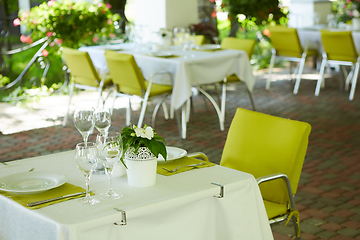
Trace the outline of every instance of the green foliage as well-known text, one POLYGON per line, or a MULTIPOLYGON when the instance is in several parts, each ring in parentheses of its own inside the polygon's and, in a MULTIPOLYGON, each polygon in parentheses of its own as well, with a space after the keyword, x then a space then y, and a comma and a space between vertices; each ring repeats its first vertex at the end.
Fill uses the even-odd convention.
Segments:
MULTIPOLYGON (((77 48, 83 45, 95 45, 101 38, 113 36, 115 35, 115 28, 113 22, 119 20, 120 16, 117 14, 112 14, 109 8, 110 6, 101 3, 97 5, 84 2, 74 3, 68 0, 58 2, 52 1, 42 3, 38 6, 31 8, 29 12, 20 12, 19 16, 21 25, 25 26, 30 34, 32 42, 33 41, 46 37, 51 38, 53 44, 57 44, 73 48, 77 48)), ((23 36, 23 42, 31 42, 30 40, 26 41, 23 36)))
MULTIPOLYGON (((165 145, 165 140, 154 131, 153 132, 153 138, 149 139, 145 137, 138 136, 135 132, 136 126, 132 127, 134 128, 126 127, 122 130, 121 135, 123 141, 124 151, 123 149, 124 155, 129 148, 134 148, 134 150, 135 155, 138 151, 140 147, 147 147, 157 158, 160 153, 166 161, 167 153, 165 145)), ((144 129, 149 128, 145 123, 144 129)))
POLYGON ((251 19, 251 21, 254 21, 257 25, 262 24, 269 19, 269 16, 276 22, 278 23, 282 17, 286 17, 286 9, 283 9, 279 4, 279 0, 256 0, 258 1, 250 0, 223 0, 223 4, 222 6, 223 10, 229 12, 229 16, 236 16, 239 14, 244 14, 247 19, 251 19))
POLYGON ((10 83, 10 79, 6 76, 4 76, 0 74, 0 88, 3 87, 9 83, 10 83))

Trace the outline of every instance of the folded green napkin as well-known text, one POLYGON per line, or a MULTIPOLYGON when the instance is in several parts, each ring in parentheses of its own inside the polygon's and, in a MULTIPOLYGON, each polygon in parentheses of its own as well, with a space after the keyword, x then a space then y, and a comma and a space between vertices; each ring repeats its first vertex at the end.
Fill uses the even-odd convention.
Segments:
POLYGON ((224 50, 220 48, 216 48, 218 49, 195 49, 193 50, 199 51, 212 52, 220 50, 224 50))
POLYGON ((149 54, 148 56, 156 57, 165 58, 174 58, 179 57, 181 56, 175 55, 153 55, 149 54))
POLYGON ((60 200, 54 201, 31 207, 28 207, 26 204, 28 203, 54 198, 66 195, 86 191, 83 188, 69 183, 66 183, 61 186, 44 192, 33 194, 18 194, 4 191, 0 191, 0 194, 9 198, 15 201, 21 205, 27 208, 32 209, 36 209, 41 208, 57 203, 69 200, 75 198, 79 198, 84 196, 85 194, 74 197, 66 198, 60 200))
POLYGON ((163 175, 169 176, 178 173, 198 168, 201 168, 208 167, 216 165, 215 163, 199 160, 195 158, 189 157, 185 157, 171 161, 162 163, 158 163, 157 168, 157 173, 163 175), (204 165, 202 165, 194 167, 183 167, 179 168, 176 172, 171 173, 163 169, 163 167, 167 169, 171 170, 179 166, 181 166, 195 164, 202 163, 200 162, 204 162, 204 165))

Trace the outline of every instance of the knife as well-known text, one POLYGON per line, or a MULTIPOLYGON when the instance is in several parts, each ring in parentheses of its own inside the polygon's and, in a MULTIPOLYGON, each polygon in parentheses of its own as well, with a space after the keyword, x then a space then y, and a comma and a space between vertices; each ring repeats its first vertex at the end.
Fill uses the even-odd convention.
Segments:
POLYGON ((65 195, 58 197, 44 200, 33 202, 27 204, 28 207, 31 207, 39 205, 50 202, 63 199, 65 198, 74 197, 85 194, 87 192, 81 192, 77 193, 65 195))

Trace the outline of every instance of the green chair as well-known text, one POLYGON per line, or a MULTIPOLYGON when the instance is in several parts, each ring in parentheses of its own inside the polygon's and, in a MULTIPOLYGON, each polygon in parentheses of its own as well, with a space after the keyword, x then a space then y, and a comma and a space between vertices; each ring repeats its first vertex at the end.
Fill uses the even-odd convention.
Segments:
POLYGON ((295 71, 296 75, 296 80, 293 92, 294 94, 298 93, 301 77, 304 67, 306 59, 311 56, 317 56, 318 54, 317 50, 312 50, 305 48, 301 46, 297 31, 295 28, 290 28, 282 26, 273 26, 268 28, 271 35, 270 39, 273 46, 272 51, 272 56, 270 62, 269 70, 266 85, 266 90, 269 90, 272 78, 272 72, 274 64, 276 59, 281 59, 293 62, 300 62, 296 70, 295 71))
POLYGON ((196 35, 194 40, 194 44, 197 45, 201 45, 205 43, 205 39, 206 40, 204 35, 196 35))
MULTIPOLYGON (((246 52, 248 56, 248 57, 250 61, 253 54, 256 43, 256 41, 251 39, 240 39, 232 37, 227 37, 222 40, 221 45, 221 49, 229 49, 242 50, 246 52)), ((226 90, 226 85, 229 83, 238 83, 242 81, 237 77, 237 76, 233 74, 222 81, 223 86, 223 90, 222 94, 225 98, 226 90)), ((253 110, 255 110, 255 105, 253 99, 252 94, 248 89, 248 92, 250 100, 252 107, 253 110)), ((221 100, 225 102, 225 99, 221 100)))
POLYGON ((261 192, 268 217, 270 223, 293 219, 296 236, 300 239, 299 213, 296 209, 295 202, 293 197, 296 193, 307 148, 311 127, 308 123, 286 119, 244 109, 238 108, 230 126, 223 152, 220 165, 252 174, 257 180, 261 192))
MULTIPOLYGON (((129 54, 123 54, 108 50, 104 52, 109 70, 116 88, 113 93, 113 102, 112 111, 114 106, 114 102, 118 96, 125 96, 129 98, 129 103, 126 114, 126 125, 130 126, 131 112, 131 98, 140 98, 142 104, 140 116, 138 122, 138 127, 142 126, 148 101, 158 98, 160 98, 153 111, 152 120, 152 126, 155 127, 155 117, 161 104, 163 107, 165 118, 168 119, 168 113, 164 101, 172 92, 172 86, 156 84, 152 82, 153 76, 147 82, 145 79, 133 56, 129 54)), ((167 73, 155 73, 158 74, 169 74, 167 73)))
POLYGON ((353 40, 351 31, 334 31, 320 30, 323 49, 322 57, 322 61, 320 69, 320 75, 316 85, 315 96, 319 96, 320 88, 325 86, 324 75, 325 68, 327 64, 335 64, 343 66, 351 66, 351 72, 347 75, 345 87, 347 91, 350 83, 351 83, 351 88, 349 98, 350 101, 353 101, 359 71, 360 63, 360 59, 358 54, 356 51, 353 40))
POLYGON ((63 122, 63 126, 66 125, 72 98, 74 89, 77 88, 85 90, 91 90, 99 92, 98 102, 97 103, 97 108, 102 98, 102 92, 105 86, 111 84, 111 76, 104 74, 101 78, 96 70, 90 57, 87 52, 81 51, 74 49, 63 47, 62 56, 70 72, 72 79, 70 87, 70 93, 68 107, 67 112, 64 118, 63 122))

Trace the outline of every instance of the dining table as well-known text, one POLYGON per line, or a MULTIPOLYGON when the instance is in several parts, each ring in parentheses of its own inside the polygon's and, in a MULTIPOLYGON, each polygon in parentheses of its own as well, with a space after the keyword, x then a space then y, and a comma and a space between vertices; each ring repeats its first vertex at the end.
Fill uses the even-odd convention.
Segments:
MULTIPOLYGON (((126 175, 113 178, 113 190, 124 195, 120 199, 112 200, 106 200, 100 199, 100 203, 89 206, 78 203, 78 199, 71 199, 35 208, 29 208, 14 200, 44 193, 30 192, 12 193, 12 197, 8 196, 6 191, 0 191, 0 240, 22 240, 26 239, 47 240, 78 240, 113 239, 138 240, 142 239, 155 240, 167 239, 210 240, 236 239, 269 240, 273 238, 259 188, 254 177, 250 174, 213 164, 209 164, 205 167, 195 168, 169 175, 157 174, 155 185, 150 187, 132 187, 128 185, 126 175)), ((85 178, 76 165, 74 150, 64 152, 13 161, 0 165, 0 184, 2 179, 17 174, 33 174, 34 179, 44 172, 63 175, 66 183, 79 187, 85 187, 85 178)), ((91 174, 90 190, 94 193, 93 197, 97 197, 99 193, 107 191, 109 182, 107 175, 103 174, 91 174)), ((158 169, 172 162, 158 162, 158 169)), ((46 191, 55 191, 63 185, 46 191)), ((181 163, 183 158, 172 159, 181 163)))
POLYGON ((311 49, 313 50, 317 50, 320 54, 323 50, 322 47, 321 38, 321 34, 319 30, 323 29, 333 31, 351 31, 354 43, 355 48, 358 54, 360 54, 360 31, 358 30, 351 30, 339 28, 330 28, 325 25, 318 25, 318 26, 299 28, 297 28, 297 30, 300 42, 303 48, 311 49))
MULTIPOLYGON (((172 46, 168 49, 164 50, 154 50, 151 46, 137 43, 123 43, 119 44, 115 44, 81 47, 78 50, 88 52, 92 60, 95 67, 99 70, 100 74, 105 74, 108 70, 106 60, 104 54, 105 50, 112 50, 133 55, 146 80, 153 77, 153 82, 161 84, 166 84, 174 86, 171 96, 171 109, 182 109, 181 130, 181 137, 185 139, 190 104, 188 104, 190 98, 194 93, 193 86, 200 86, 206 84, 212 84, 221 82, 227 76, 234 74, 243 82, 245 83, 250 93, 252 93, 256 80, 252 70, 248 56, 245 51, 228 49, 214 48, 216 49, 194 48, 185 50, 177 46, 172 46), (163 75, 154 75, 157 73, 165 73, 169 73, 170 77, 163 75)), ((219 117, 220 129, 224 131, 224 108, 220 108, 216 102, 213 103, 219 117)), ((206 45, 208 48, 212 45, 206 45)))

